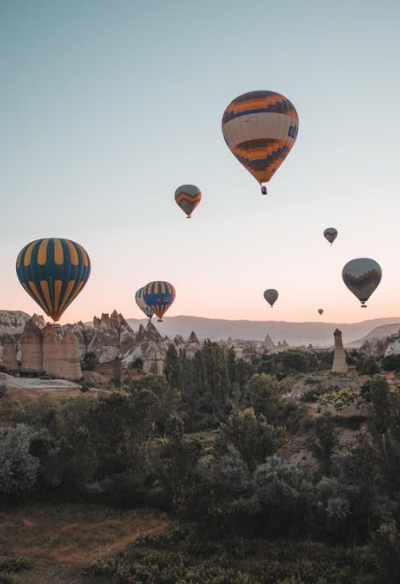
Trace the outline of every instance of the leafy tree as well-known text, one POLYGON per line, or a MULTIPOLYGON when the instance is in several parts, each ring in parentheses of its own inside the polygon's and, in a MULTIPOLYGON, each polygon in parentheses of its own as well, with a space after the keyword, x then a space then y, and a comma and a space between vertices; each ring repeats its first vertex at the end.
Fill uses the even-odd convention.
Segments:
POLYGON ((378 561, 379 571, 379 582, 383 584, 398 584, 400 581, 400 533, 396 523, 393 521, 389 523, 383 523, 374 535, 373 540, 373 547, 378 561))
POLYGON ((356 370, 359 375, 367 375, 371 377, 371 378, 375 375, 380 373, 381 369, 379 363, 376 358, 370 357, 366 357, 364 358, 360 358, 356 365, 356 370))
POLYGON ((315 420, 314 429, 307 442, 309 448, 320 463, 320 473, 329 477, 333 453, 338 443, 338 439, 337 432, 335 428, 334 419, 330 413, 326 413, 315 420))
POLYGON ((172 388, 181 389, 182 387, 182 376, 181 365, 178 353, 176 349, 174 344, 170 344, 167 350, 164 365, 164 374, 168 383, 172 388))
POLYGON ((303 532, 312 497, 313 489, 304 472, 295 465, 275 454, 267 459, 264 463, 258 466, 254 472, 252 481, 253 487, 253 494, 250 499, 242 501, 242 508, 259 520, 259 529, 271 535, 294 534, 303 532))
POLYGON ((220 452, 227 451, 228 447, 232 446, 237 449, 243 459, 251 470, 255 469, 257 465, 265 461, 266 457, 274 453, 282 442, 283 432, 282 428, 274 426, 268 423, 266 417, 261 414, 257 416, 252 408, 248 408, 244 410, 234 409, 226 421, 220 427, 220 434, 216 442, 216 450, 220 452))
POLYGON ((158 469, 159 478, 164 490, 168 495, 173 510, 176 510, 184 503, 195 465, 201 453, 201 445, 198 440, 185 437, 183 423, 179 416, 175 415, 168 420, 165 437, 158 442, 159 456, 159 461, 156 465, 156 473, 158 469))
POLYGON ((35 434, 34 430, 25 424, 18 424, 13 428, 8 428, 0 427, 0 492, 8 494, 18 494, 32 491, 35 487, 38 475, 40 463, 39 459, 30 453, 31 443, 35 434))
POLYGON ((385 371, 392 371, 398 369, 400 369, 400 355, 392 354, 394 355, 389 355, 383 358, 382 361, 382 369, 385 371))
POLYGON ((81 366, 83 371, 94 371, 96 367, 97 362, 97 358, 94 352, 86 352, 83 357, 81 366))
POLYGON ((277 419, 281 406, 280 401, 277 396, 279 385, 275 377, 268 374, 254 374, 246 385, 246 396, 249 407, 252 407, 256 415, 263 414, 269 422, 274 421, 277 419))

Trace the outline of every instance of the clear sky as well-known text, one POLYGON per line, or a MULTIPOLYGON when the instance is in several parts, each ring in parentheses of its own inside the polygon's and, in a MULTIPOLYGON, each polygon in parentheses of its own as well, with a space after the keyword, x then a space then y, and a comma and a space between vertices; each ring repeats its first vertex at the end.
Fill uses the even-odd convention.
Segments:
POLYGON ((90 320, 114 309, 128 317, 144 318, 133 298, 137 289, 152 280, 167 280, 175 286, 178 295, 166 316, 189 315, 227 319, 352 322, 373 318, 400 316, 399 181, 399 114, 400 2, 396 0, 286 0, 0 0, 0 275, 0 309, 43 313, 20 285, 15 273, 15 258, 26 243, 42 237, 66 237, 82 244, 92 260, 92 273, 87 286, 63 315, 61 323, 90 320), (240 94, 259 88, 283 93, 296 107, 300 120, 299 135, 291 152, 268 185, 268 196, 261 196, 258 183, 231 154, 222 137, 221 119, 226 106, 240 94), (382 266, 383 278, 364 311, 341 279, 343 264, 356 257, 372 257, 382 266), (189 221, 173 200, 176 187, 187 182, 199 186, 203 200, 189 221), (281 295, 272 310, 264 300, 263 290, 276 287, 281 295), (340 234, 332 246, 322 236, 324 228, 334 226, 340 234))

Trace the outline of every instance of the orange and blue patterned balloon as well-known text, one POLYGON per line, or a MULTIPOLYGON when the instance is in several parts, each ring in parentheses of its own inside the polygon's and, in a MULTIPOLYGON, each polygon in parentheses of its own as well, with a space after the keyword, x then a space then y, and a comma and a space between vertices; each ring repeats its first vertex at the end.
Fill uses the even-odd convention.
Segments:
POLYGON ((91 267, 89 256, 82 246, 68 239, 54 238, 37 239, 28 244, 20 251, 16 263, 16 270, 19 281, 27 292, 53 321, 57 322, 66 309, 83 289, 90 275, 91 267))
POLYGON ((185 184, 187 185, 182 185, 176 189, 174 197, 177 204, 184 212, 187 216, 187 218, 191 218, 191 215, 195 209, 199 204, 201 200, 202 195, 200 190, 197 186, 189 184, 185 184))
POLYGON ((382 272, 380 265, 375 260, 368 258, 356 258, 346 263, 342 271, 342 277, 344 282, 347 287, 358 299, 361 303, 361 307, 366 307, 365 303, 381 282, 382 272))
POLYGON ((174 288, 170 283, 163 281, 153 281, 144 286, 143 291, 143 298, 147 306, 152 309, 153 313, 158 317, 158 322, 162 322, 162 317, 174 301, 176 293, 174 288))
POLYGON ((222 122, 222 130, 224 138, 229 148, 239 161, 252 175, 260 184, 268 182, 288 155, 297 137, 299 125, 299 119, 295 108, 291 102, 281 94, 270 91, 259 90, 246 93, 239 96, 228 105, 223 115, 222 122))

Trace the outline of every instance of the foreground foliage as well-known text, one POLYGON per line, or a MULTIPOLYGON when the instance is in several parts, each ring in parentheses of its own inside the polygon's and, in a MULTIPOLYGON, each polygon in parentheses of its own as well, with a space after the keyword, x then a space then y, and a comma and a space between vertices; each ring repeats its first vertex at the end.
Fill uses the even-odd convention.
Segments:
POLYGON ((331 548, 323 544, 308 542, 301 543, 291 540, 281 540, 270 542, 258 539, 227 538, 216 540, 211 538, 199 539, 193 531, 173 532, 170 536, 144 537, 139 540, 125 552, 108 559, 95 562, 86 572, 91 575, 104 577, 111 584, 141 584, 148 582, 155 584, 351 584, 376 584, 378 576, 376 558, 372 549, 366 548, 345 549, 341 547, 331 548))

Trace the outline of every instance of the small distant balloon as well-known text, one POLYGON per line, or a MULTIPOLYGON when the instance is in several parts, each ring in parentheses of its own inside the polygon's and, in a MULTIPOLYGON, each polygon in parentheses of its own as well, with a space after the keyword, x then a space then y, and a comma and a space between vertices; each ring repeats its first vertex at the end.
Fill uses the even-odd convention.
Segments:
POLYGON ((322 315, 324 311, 322 311, 324 310, 320 308, 319 310, 318 308, 318 312, 321 316, 322 315))
POLYGON ((323 233, 324 237, 329 241, 331 245, 336 238, 338 234, 338 232, 335 228, 331 227, 327 228, 326 228, 323 233))
POLYGON ((382 277, 382 271, 380 265, 372 259, 368 258, 355 258, 344 265, 342 272, 342 277, 345 284, 348 288, 361 302, 361 307, 366 307, 365 301, 366 302, 378 286, 382 277))
POLYGON ((237 159, 260 184, 262 194, 267 194, 265 183, 269 181, 285 159, 293 146, 297 137, 299 125, 299 119, 295 107, 287 98, 280 94, 272 91, 258 90, 243 94, 234 99, 227 107, 222 117, 222 133, 228 147, 237 159))
POLYGON ((194 185, 188 184, 186 185, 182 185, 176 189, 175 194, 175 200, 177 204, 184 212, 187 216, 187 218, 191 218, 191 215, 195 209, 199 204, 201 200, 202 196, 200 189, 194 185))
POLYGON ((272 308, 277 299, 278 299, 279 295, 278 291, 275 289, 268 289, 264 291, 264 297, 266 301, 270 304, 271 308, 272 308))
POLYGON ((58 321, 66 309, 83 289, 90 275, 91 267, 89 256, 81 245, 68 239, 54 238, 45 238, 33 241, 25 246, 19 253, 16 263, 16 270, 19 281, 25 290, 54 322, 58 321))
POLYGON ((173 303, 176 295, 174 287, 170 283, 163 281, 153 281, 144 286, 143 291, 143 298, 146 304, 158 318, 158 322, 162 322, 162 318, 165 313, 173 303))
POLYGON ((143 287, 142 287, 137 290, 137 291, 135 295, 135 299, 138 306, 144 313, 149 319, 151 319, 153 315, 153 311, 145 302, 143 296, 143 287))

